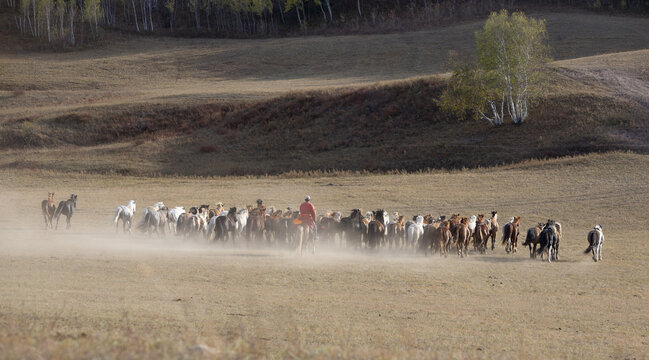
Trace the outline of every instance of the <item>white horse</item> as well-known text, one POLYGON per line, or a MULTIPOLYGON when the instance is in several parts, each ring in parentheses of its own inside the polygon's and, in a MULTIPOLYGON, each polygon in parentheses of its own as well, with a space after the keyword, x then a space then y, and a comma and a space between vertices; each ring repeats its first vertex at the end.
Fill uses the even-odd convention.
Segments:
POLYGON ((424 220, 422 216, 417 216, 415 219, 415 223, 413 223, 408 227, 407 232, 407 243, 411 246, 416 247, 418 242, 423 235, 424 231, 423 226, 423 222, 424 220))
POLYGON ((174 233, 175 235, 177 232, 177 225, 178 219, 181 214, 186 213, 185 208, 181 206, 179 206, 169 210, 168 219, 169 219, 168 223, 170 231, 174 233))
POLYGON ((239 210, 236 215, 237 222, 235 224, 235 238, 240 239, 246 227, 249 214, 248 210, 244 208, 244 209, 239 210))
POLYGON ((604 241, 604 236, 601 225, 597 224, 588 234, 588 240, 589 244, 588 248, 583 252, 586 254, 592 250, 593 258, 595 262, 602 260, 602 245, 604 241))
POLYGON ((388 227, 390 220, 389 214, 388 212, 384 210, 383 213, 383 220, 384 230, 384 234, 387 238, 388 232, 388 227))
POLYGON ((137 225, 137 229, 144 230, 145 226, 146 218, 147 214, 156 212, 166 205, 162 202, 158 202, 154 204, 154 205, 146 207, 142 215, 142 219, 140 223, 137 225))
POLYGON ((472 235, 475 231, 475 230, 477 223, 477 216, 475 215, 473 215, 469 218, 468 223, 468 227, 472 235))
POLYGON ((121 218, 123 225, 123 232, 131 232, 132 221, 134 217, 136 210, 136 204, 135 200, 131 200, 125 205, 121 205, 117 207, 113 221, 115 225, 116 232, 118 232, 118 223, 121 218))

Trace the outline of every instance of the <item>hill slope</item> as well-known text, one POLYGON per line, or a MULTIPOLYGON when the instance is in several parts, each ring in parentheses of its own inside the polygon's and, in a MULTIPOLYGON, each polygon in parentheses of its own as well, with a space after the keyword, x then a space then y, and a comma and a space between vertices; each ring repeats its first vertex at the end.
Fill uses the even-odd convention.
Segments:
POLYGON ((487 166, 520 161, 524 159, 616 150, 649 151, 645 138, 649 133, 647 92, 641 93, 649 84, 646 79, 649 50, 639 51, 557 62, 552 88, 548 95, 532 109, 532 117, 523 125, 492 128, 484 121, 452 118, 440 111, 434 101, 442 91, 445 81, 434 77, 352 89, 293 93, 278 98, 256 102, 186 106, 169 105, 158 109, 147 107, 104 115, 80 113, 35 121, 25 120, 4 122, 4 149, 0 167, 28 167, 101 172, 115 171, 133 174, 182 174, 201 175, 260 174, 322 169, 387 171, 392 169, 414 171, 424 168, 449 168, 487 166), (610 61, 620 65, 614 70, 606 65, 610 61), (607 74, 598 79, 596 74, 607 74))
MULTIPOLYGON (((37 117, 60 115, 73 111, 102 112, 138 104, 193 104, 217 101, 236 101, 274 97, 288 92, 365 85, 378 81, 387 81, 419 76, 427 76, 445 71, 450 52, 466 57, 474 53, 474 32, 482 26, 482 20, 430 30, 390 34, 248 40, 214 39, 140 38, 117 39, 99 48, 71 53, 0 53, 0 65, 4 70, 0 82, 0 121, 30 116, 37 117), (25 91, 21 96, 13 97, 13 90, 25 91)), ((649 48, 649 19, 595 15, 590 13, 539 13, 534 15, 546 19, 552 45, 557 59, 567 59, 616 52, 649 48)))

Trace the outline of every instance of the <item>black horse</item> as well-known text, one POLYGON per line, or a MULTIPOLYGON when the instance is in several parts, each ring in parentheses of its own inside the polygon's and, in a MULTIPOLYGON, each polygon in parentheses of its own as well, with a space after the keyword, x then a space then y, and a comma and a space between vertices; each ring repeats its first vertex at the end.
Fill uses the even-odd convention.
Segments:
POLYGON ((362 238, 362 226, 361 221, 363 218, 362 213, 360 209, 353 209, 349 217, 345 217, 341 219, 340 223, 340 227, 342 231, 342 238, 344 238, 346 242, 346 246, 349 246, 351 244, 356 247, 360 247, 362 238))
POLYGON ((554 221, 549 221, 551 222, 546 223, 544 227, 539 236, 539 240, 540 248, 535 252, 541 255, 541 259, 543 260, 543 254, 546 249, 548 250, 548 262, 551 262, 553 258, 556 259, 556 253, 558 245, 558 240, 559 240, 554 221))
POLYGON ((71 218, 75 211, 77 200, 77 195, 73 194, 68 200, 60 202, 57 208, 54 216, 57 222, 56 229, 58 229, 58 225, 59 219, 61 215, 65 215, 67 224, 66 229, 71 229, 71 218))
POLYGON ((218 216, 210 220, 210 223, 206 237, 209 240, 213 231, 215 235, 214 240, 217 241, 222 240, 225 244, 230 238, 234 239, 233 235, 235 228, 237 220, 236 216, 237 208, 232 206, 229 210, 227 215, 222 216, 218 216))

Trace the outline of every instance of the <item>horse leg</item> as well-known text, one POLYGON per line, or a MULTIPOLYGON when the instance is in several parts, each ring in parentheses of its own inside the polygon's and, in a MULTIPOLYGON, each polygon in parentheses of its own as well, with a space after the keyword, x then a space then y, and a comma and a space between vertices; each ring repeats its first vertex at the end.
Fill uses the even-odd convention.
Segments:
POLYGON ((601 262, 602 258, 602 242, 600 241, 597 247, 598 248, 597 253, 598 251, 598 257, 601 262))
POLYGON ((43 212, 42 212, 46 227, 46 228, 50 228, 51 226, 51 225, 48 221, 48 217, 45 211, 43 209, 43 212))
POLYGON ((68 231, 71 227, 71 215, 67 215, 69 216, 66 216, 66 228, 68 231))

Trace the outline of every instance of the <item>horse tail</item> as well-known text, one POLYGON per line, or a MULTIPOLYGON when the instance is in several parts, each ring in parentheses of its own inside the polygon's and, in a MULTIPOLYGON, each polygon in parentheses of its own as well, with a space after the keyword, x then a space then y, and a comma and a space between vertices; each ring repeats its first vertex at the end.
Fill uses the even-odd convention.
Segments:
POLYGON ((58 221, 58 219, 60 216, 64 207, 60 205, 60 206, 56 208, 54 215, 54 219, 55 217, 58 221))
POLYGON ((586 254, 592 251, 592 250, 595 246, 595 234, 592 232, 591 231, 588 235, 589 246, 588 247, 584 252, 584 254, 586 254))
POLYGON ((153 217, 153 213, 151 212, 147 212, 144 216, 144 217, 141 223, 139 225, 138 223, 137 229, 143 231, 143 232, 150 228, 151 225, 153 220, 152 217, 153 217))
POLYGON ((118 220, 123 211, 122 207, 118 207, 116 210, 115 217, 114 215, 113 223, 116 224, 118 223, 118 220))
POLYGON ((533 235, 529 230, 527 233, 525 242, 521 245, 524 246, 528 246, 532 244, 533 242, 533 235))
POLYGON ((502 245, 506 244, 507 241, 509 237, 509 228, 506 224, 503 228, 502 238, 501 239, 501 243, 502 245))

